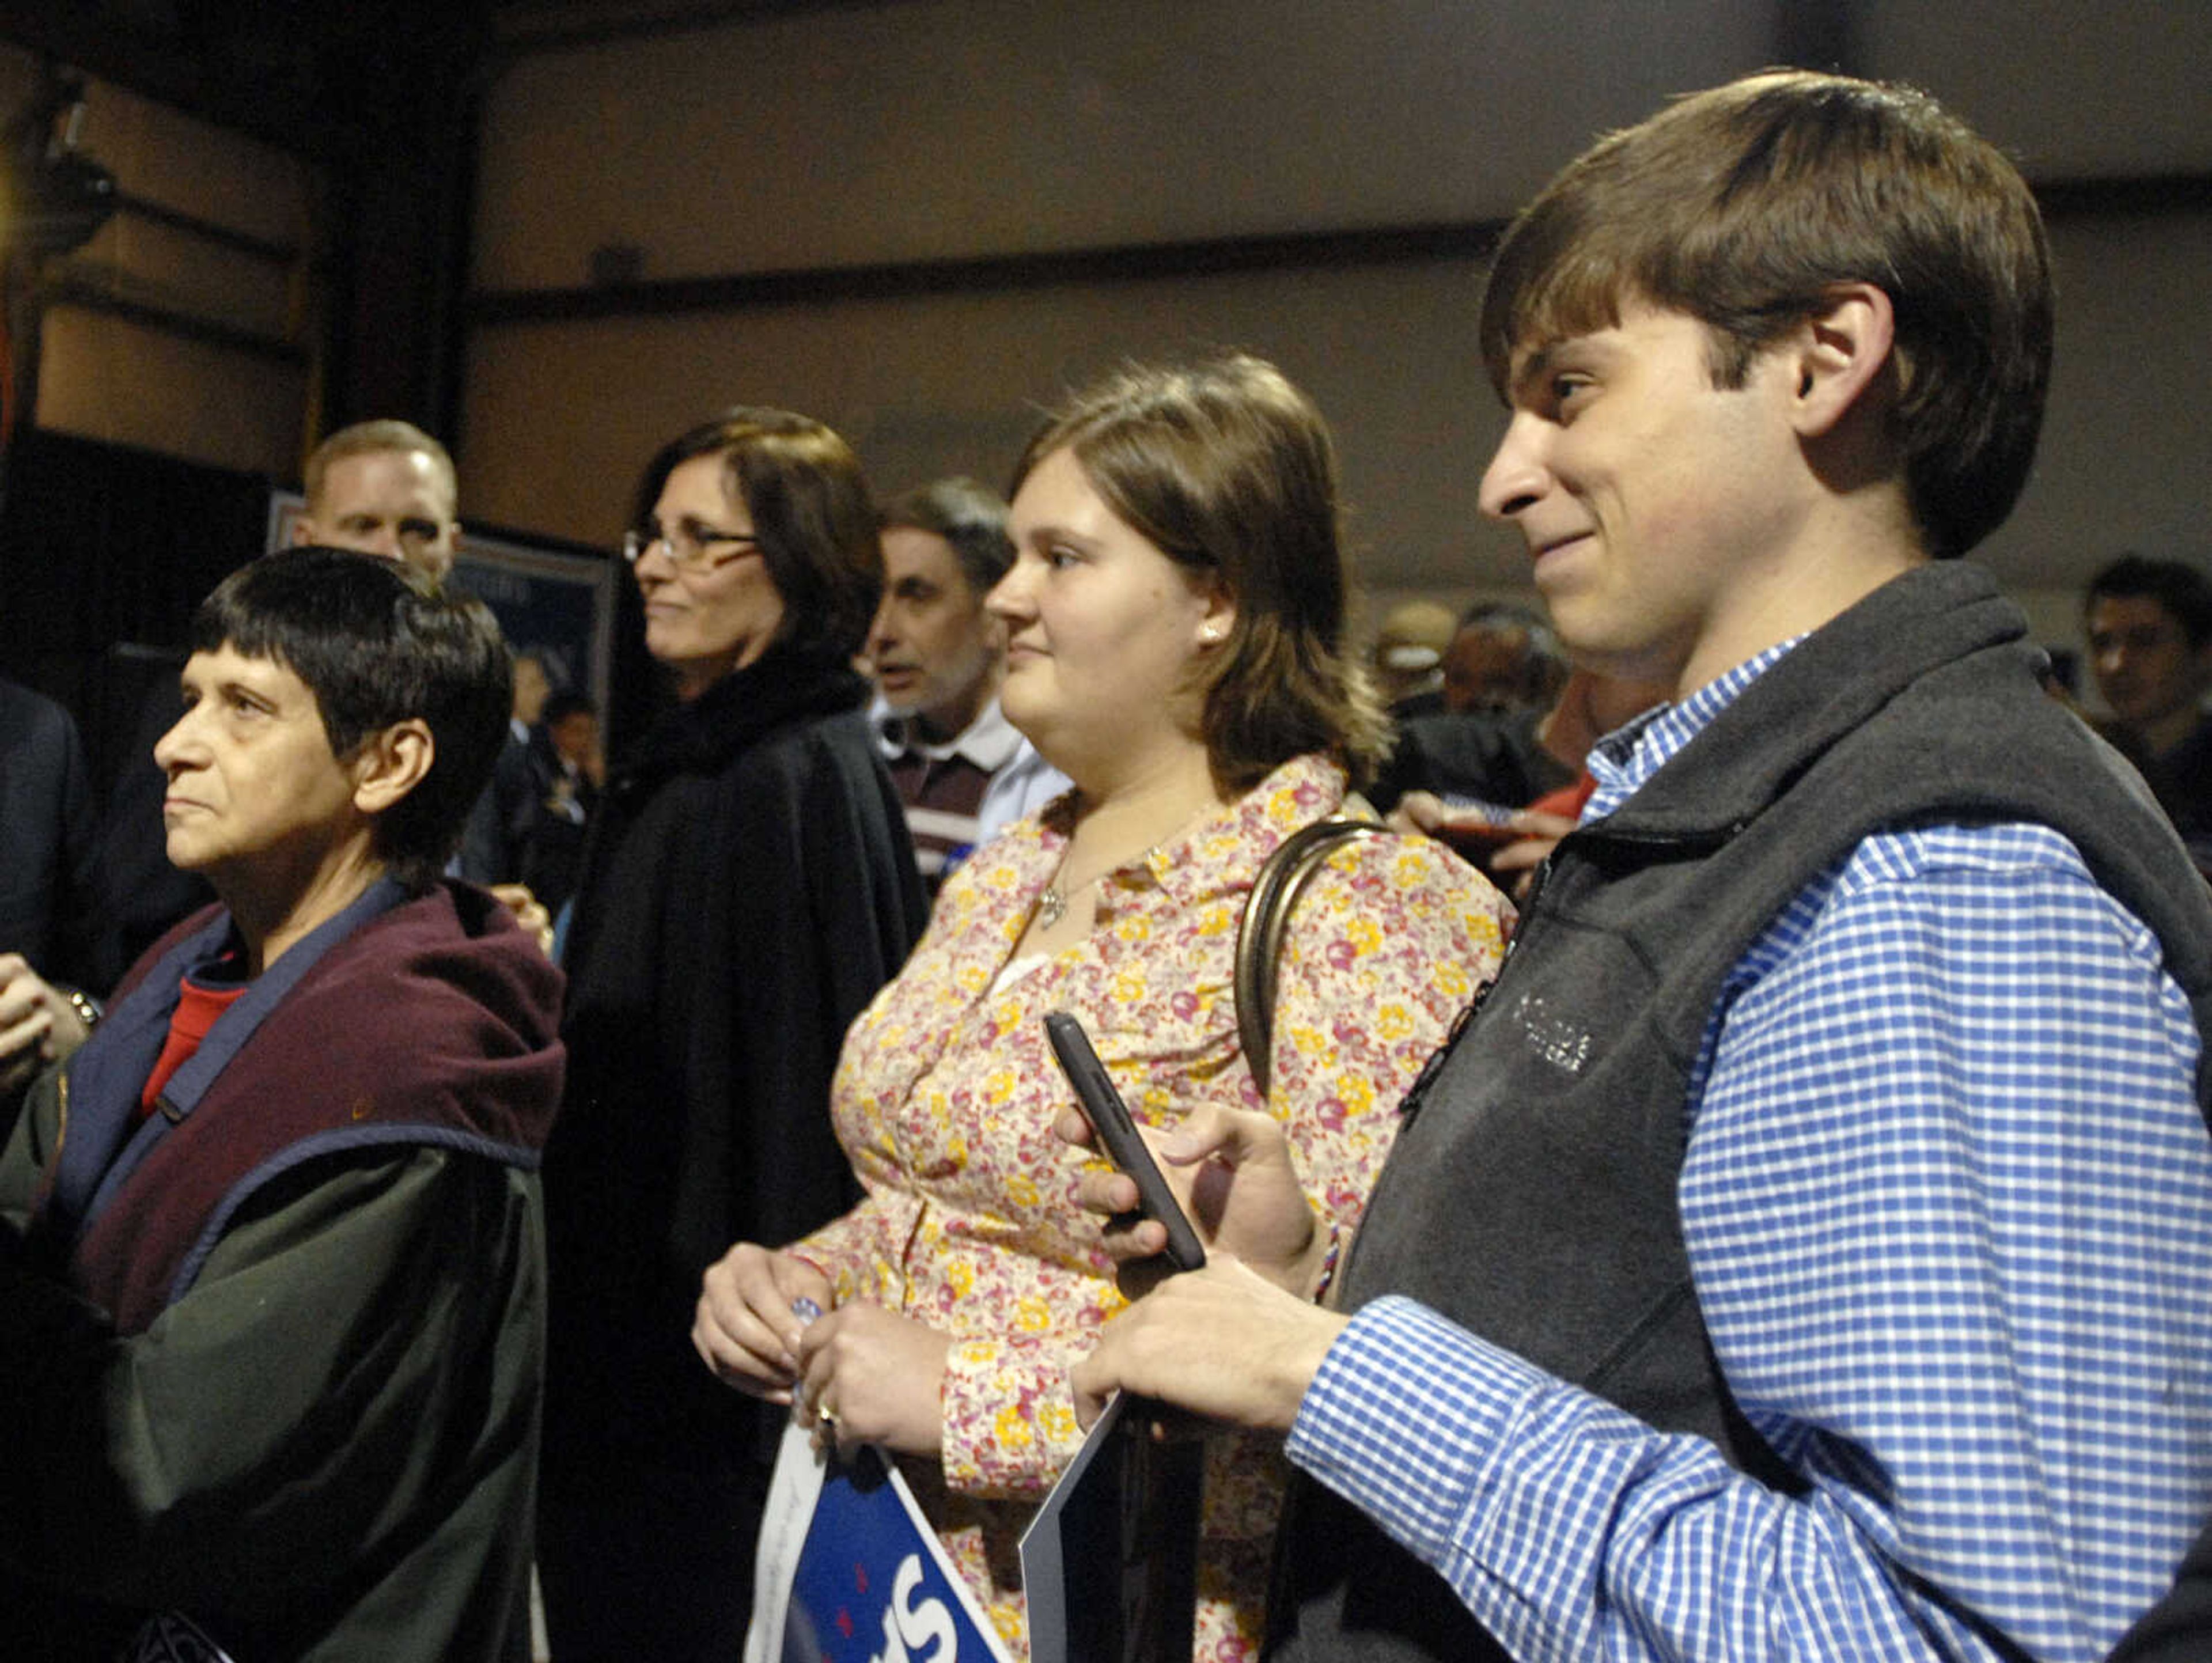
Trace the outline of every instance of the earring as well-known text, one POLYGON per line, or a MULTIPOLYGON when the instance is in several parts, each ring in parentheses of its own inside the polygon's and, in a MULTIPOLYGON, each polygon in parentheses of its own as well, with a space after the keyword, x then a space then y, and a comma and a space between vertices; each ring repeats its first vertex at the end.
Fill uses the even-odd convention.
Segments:
POLYGON ((1218 644, 1221 637, 1221 633, 1218 626, 1209 624, 1202 628, 1200 633, 1201 642, 1207 645, 1218 644))

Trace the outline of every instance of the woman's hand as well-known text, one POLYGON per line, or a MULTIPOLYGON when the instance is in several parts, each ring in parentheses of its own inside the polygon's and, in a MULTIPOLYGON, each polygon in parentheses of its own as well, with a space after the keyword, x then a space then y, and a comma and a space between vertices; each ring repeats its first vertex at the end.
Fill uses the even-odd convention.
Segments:
MULTIPOLYGON (((1194 1111, 1170 1133, 1139 1128, 1209 1252, 1227 1253, 1288 1291, 1304 1296, 1318 1278, 1328 1234, 1319 1229, 1280 1125, 1265 1114, 1206 1104, 1194 1111)), ((1158 1266, 1137 1267, 1165 1249, 1167 1232, 1158 1222, 1135 1215, 1140 1199, 1134 1180, 1109 1166, 1085 1172, 1077 1192, 1082 1205, 1107 1219, 1101 1238, 1105 1250, 1121 1266, 1131 1296, 1157 1281, 1158 1266)), ((1065 1141, 1085 1148, 1095 1143, 1090 1126, 1078 1110, 1062 1114, 1054 1129, 1065 1141)))
POLYGON ((943 1441, 942 1392, 951 1339, 933 1328, 875 1305, 854 1302, 820 1320, 806 1329, 800 1349, 804 1378, 799 1391, 799 1411, 846 1454, 862 1444, 873 1443, 902 1454, 939 1458, 943 1441))
POLYGON ((835 1304, 834 1289, 822 1272, 797 1255, 740 1242, 706 1272, 696 1313, 692 1342, 708 1368, 726 1383, 771 1402, 789 1405, 800 1372, 801 1338, 809 1322, 835 1304))
POLYGON ((489 892, 514 913, 519 925, 537 941, 542 952, 550 957, 556 932, 550 914, 526 885, 519 883, 491 884, 489 892))
POLYGON ((13 1090, 48 1064, 66 1056, 83 1043, 88 1031, 66 995, 37 974, 19 954, 0 954, 0 1091, 13 1090))

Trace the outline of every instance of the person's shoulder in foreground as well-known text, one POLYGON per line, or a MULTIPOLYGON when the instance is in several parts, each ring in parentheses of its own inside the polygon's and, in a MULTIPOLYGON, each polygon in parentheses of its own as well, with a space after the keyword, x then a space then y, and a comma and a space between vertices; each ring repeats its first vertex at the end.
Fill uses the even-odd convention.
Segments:
POLYGON ((98 880, 90 775, 75 721, 59 704, 27 688, 0 679, 0 849, 5 849, 5 878, 0 878, 0 953, 20 953, 43 974, 90 986, 90 944, 98 880))
MULTIPOLYGON (((1966 1657, 2100 1658, 2165 1590, 2212 1504, 2212 1154, 2195 1087, 2212 962, 2212 913, 2178 845, 2075 724, 2040 699, 2021 618, 1960 555, 2004 519, 2027 476, 2048 380, 2052 313, 2045 239, 2031 194, 2004 157, 1919 93, 1833 76, 1779 72, 1689 97, 1577 159, 1516 220, 1495 258, 1480 334, 1510 422, 1482 483, 1485 511, 1520 528, 1556 626, 1579 664, 1676 688, 1677 702, 1592 754, 1598 792, 1532 902, 1499 981, 1415 1101, 1340 1281, 1344 1316, 1301 1307, 1232 1263, 1171 1281, 1113 1327, 1078 1383, 1136 1389, 1289 1431, 1291 1459, 1320 1481, 1293 1497, 1272 1620, 1284 1655, 1966 1657), (1207 1358, 1262 1359, 1229 1380, 1207 1358)), ((1285 1193, 1278 1161, 1248 1128, 1251 1206, 1285 1193)))
POLYGON ((104 1656, 141 1624, 195 1628, 233 1655, 502 1657, 525 1613, 542 1350, 542 1235, 536 1165, 560 1087, 559 974, 490 895, 438 878, 500 741, 507 652, 483 607, 386 561, 311 548, 270 555, 228 579, 201 608, 184 680, 185 717, 159 743, 170 859, 210 878, 221 900, 149 949, 85 1046, 38 1082, 0 1165, 0 1305, 23 1344, 0 1367, 27 1454, 9 1465, 0 1554, 12 1595, 0 1631, 37 1656, 104 1656))

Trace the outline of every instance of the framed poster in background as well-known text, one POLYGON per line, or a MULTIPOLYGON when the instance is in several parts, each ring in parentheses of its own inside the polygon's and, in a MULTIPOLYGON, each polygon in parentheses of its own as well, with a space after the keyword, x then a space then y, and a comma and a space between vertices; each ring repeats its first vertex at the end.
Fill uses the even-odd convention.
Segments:
MULTIPOLYGON (((554 689, 580 689, 604 713, 609 693, 618 561, 594 549, 504 533, 465 530, 460 537, 453 580, 485 602, 497 618, 512 650, 540 657, 554 689)), ((276 491, 270 496, 266 544, 271 549, 288 545, 305 501, 296 492, 276 491)))

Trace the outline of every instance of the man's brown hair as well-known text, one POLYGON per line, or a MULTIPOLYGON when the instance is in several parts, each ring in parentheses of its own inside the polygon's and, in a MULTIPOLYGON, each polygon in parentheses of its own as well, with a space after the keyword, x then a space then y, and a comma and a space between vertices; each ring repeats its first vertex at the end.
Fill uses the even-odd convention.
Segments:
POLYGON ((2052 294, 2044 226, 2026 181, 2000 152, 1917 89, 1823 74, 1778 70, 1684 98, 1642 124, 1605 138, 1560 173, 1514 222, 1496 254, 1480 318, 1480 345, 1493 385, 1505 397, 1515 353, 1618 324, 1624 303, 1639 300, 1697 318, 1711 328, 1715 385, 1741 386, 1757 355, 1825 309, 1838 284, 1869 282, 1889 296, 1896 323, 1889 374, 1890 420, 1911 509, 1931 555, 1962 555, 2005 519, 2027 479, 2042 419, 2052 349, 2052 294))

